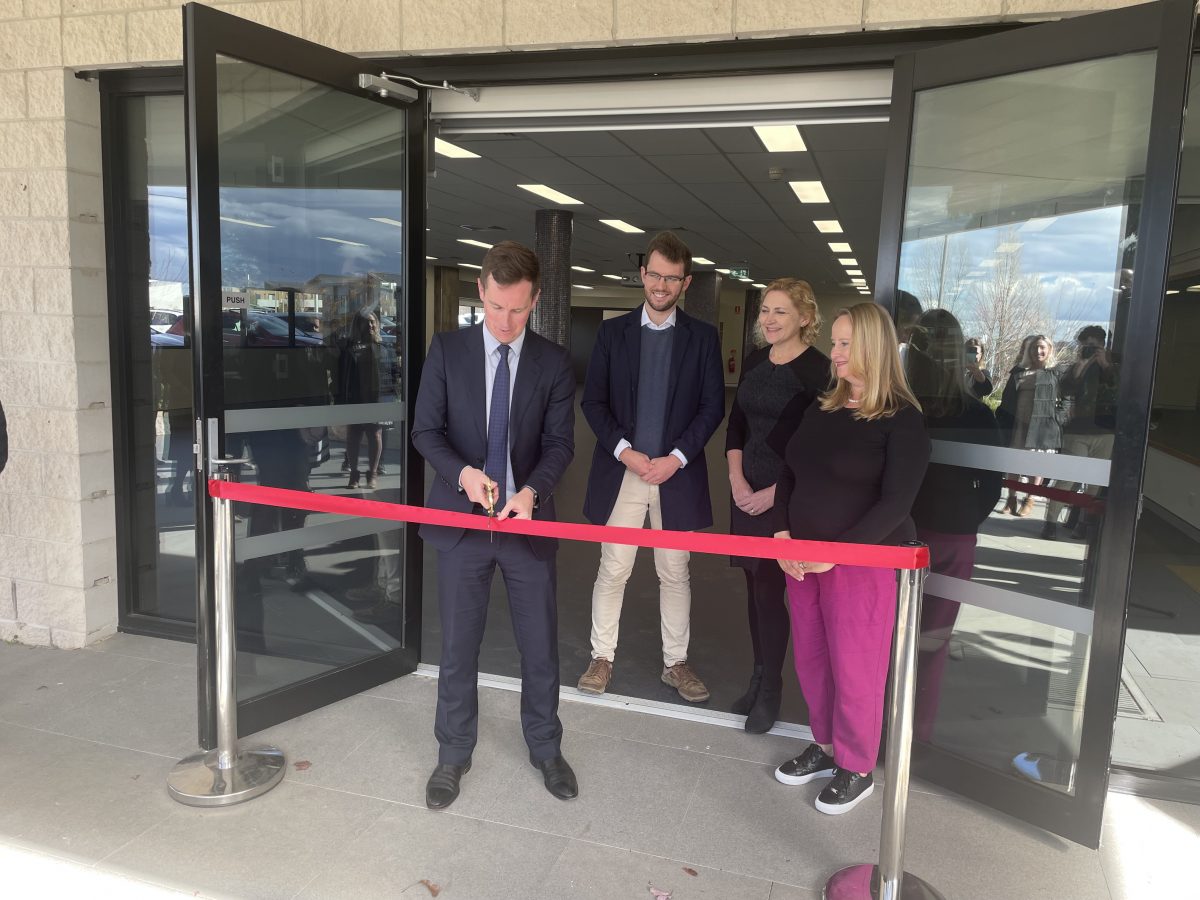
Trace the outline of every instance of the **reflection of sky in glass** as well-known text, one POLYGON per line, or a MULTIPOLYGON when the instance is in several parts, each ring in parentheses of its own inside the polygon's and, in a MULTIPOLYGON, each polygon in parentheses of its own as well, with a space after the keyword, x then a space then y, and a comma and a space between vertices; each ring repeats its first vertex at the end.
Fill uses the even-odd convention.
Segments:
POLYGON ((905 242, 902 248, 898 286, 912 293, 927 306, 932 300, 929 287, 941 284, 944 298, 953 298, 954 311, 969 319, 972 306, 979 302, 983 286, 989 284, 998 254, 1019 252, 1020 275, 1034 277, 1040 286, 1048 317, 1069 326, 1077 322, 1109 322, 1121 263, 1126 207, 1112 206, 1024 222, 905 242))
MULTIPOLYGON (((357 189, 228 187, 220 190, 222 242, 222 281, 226 287, 257 287, 269 282, 303 283, 319 274, 345 275, 372 272, 399 273, 402 260, 402 227, 373 219, 402 220, 402 191, 357 189)), ((186 281, 188 260, 186 190, 178 186, 154 186, 150 187, 151 278, 186 281)))

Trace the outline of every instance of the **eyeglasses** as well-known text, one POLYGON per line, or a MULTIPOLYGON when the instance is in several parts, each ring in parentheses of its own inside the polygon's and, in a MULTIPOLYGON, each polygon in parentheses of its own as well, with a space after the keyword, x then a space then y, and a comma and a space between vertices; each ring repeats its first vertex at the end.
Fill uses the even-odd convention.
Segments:
POLYGON ((651 271, 646 270, 644 274, 644 278, 649 281, 661 281, 669 285, 675 285, 683 282, 686 276, 664 275, 651 271))

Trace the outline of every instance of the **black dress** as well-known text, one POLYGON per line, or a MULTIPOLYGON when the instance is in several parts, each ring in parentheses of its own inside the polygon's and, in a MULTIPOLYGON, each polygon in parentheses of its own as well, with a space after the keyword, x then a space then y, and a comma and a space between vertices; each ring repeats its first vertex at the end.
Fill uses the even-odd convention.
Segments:
MULTIPOLYGON (((743 474, 753 490, 758 491, 776 483, 783 467, 783 458, 788 442, 816 397, 829 386, 831 376, 830 359, 814 347, 810 347, 790 362, 778 366, 769 360, 769 346, 755 351, 747 359, 730 414, 727 429, 726 450, 742 450, 743 474)), ((771 537, 774 533, 774 523, 770 509, 758 516, 749 516, 731 502, 730 533, 740 535, 771 537)), ((730 564, 754 571, 759 561, 755 558, 731 557, 730 564)))

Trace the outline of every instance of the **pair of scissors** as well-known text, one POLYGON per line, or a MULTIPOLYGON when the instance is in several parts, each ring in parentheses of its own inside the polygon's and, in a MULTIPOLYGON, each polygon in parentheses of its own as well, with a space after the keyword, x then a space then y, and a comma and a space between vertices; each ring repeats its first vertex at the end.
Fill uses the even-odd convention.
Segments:
MULTIPOLYGON (((495 518, 496 514, 495 508, 496 496, 496 486, 490 483, 484 485, 486 503, 485 506, 489 518, 495 518)), ((489 541, 494 543, 494 531, 489 528, 489 541)))

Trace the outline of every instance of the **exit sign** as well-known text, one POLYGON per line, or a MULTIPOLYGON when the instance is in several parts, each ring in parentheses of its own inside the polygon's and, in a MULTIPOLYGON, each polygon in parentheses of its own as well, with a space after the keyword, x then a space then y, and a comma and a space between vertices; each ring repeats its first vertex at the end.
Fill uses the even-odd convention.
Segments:
POLYGON ((749 279, 749 268, 730 268, 730 277, 737 279, 749 279))

